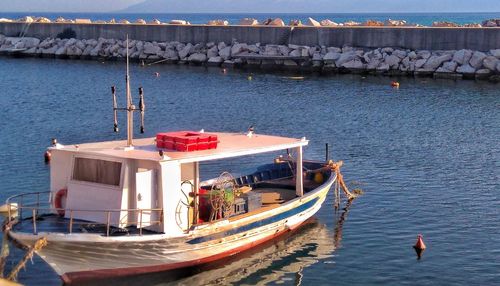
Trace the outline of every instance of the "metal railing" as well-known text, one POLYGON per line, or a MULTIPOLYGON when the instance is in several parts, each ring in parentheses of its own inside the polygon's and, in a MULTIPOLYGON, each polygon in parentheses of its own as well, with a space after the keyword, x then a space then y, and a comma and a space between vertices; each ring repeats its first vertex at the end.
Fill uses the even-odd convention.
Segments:
POLYGON ((113 209, 99 210, 52 208, 52 192, 35 192, 21 194, 9 197, 6 201, 8 212, 8 221, 11 226, 15 225, 28 219, 31 219, 32 228, 34 236, 38 234, 38 221, 43 216, 52 214, 53 215, 61 214, 53 224, 62 224, 67 225, 67 231, 63 233, 73 234, 76 225, 104 226, 103 234, 110 237, 112 228, 123 229, 120 225, 125 225, 126 227, 135 226, 138 230, 138 234, 142 236, 144 228, 163 224, 163 209, 158 208, 154 209, 113 209), (82 213, 101 214, 105 223, 94 221, 86 221, 82 219, 78 219, 78 214, 82 213), (118 213, 118 227, 115 227, 112 221, 112 215, 118 213), (138 220, 130 220, 129 217, 136 217, 138 220), (150 216, 149 220, 144 220, 144 216, 150 216), (24 217, 27 212, 30 216, 24 217), (157 220, 152 220, 156 215, 157 220), (46 200, 40 200, 46 196, 46 200), (124 212, 127 215, 121 216, 124 212), (69 213, 69 218, 65 215, 69 213))

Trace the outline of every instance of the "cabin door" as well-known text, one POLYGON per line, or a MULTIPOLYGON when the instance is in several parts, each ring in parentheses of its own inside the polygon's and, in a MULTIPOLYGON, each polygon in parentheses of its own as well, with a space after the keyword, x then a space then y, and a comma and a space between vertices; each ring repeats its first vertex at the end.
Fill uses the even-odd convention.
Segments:
POLYGON ((139 169, 136 175, 136 203, 138 211, 137 214, 137 227, 147 227, 156 224, 158 224, 154 222, 159 220, 160 215, 158 211, 151 210, 158 208, 158 203, 156 181, 156 175, 154 170, 139 169))

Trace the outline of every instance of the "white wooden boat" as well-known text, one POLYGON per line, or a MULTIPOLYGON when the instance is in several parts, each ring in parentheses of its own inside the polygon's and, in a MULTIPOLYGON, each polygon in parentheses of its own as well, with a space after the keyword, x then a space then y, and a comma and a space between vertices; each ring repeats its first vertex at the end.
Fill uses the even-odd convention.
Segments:
MULTIPOLYGON (((13 196, 7 200, 8 220, 5 229, 10 238, 24 246, 33 245, 39 238, 47 238, 48 245, 36 253, 51 266, 66 283, 98 278, 165 271, 209 263, 244 251, 296 229, 319 210, 337 176, 327 162, 304 161, 302 157, 303 147, 308 145, 308 140, 248 133, 209 133, 183 132, 196 145, 192 149, 189 142, 182 146, 166 144, 165 133, 153 138, 133 140, 133 112, 137 110, 143 114, 144 106, 141 89, 140 108, 136 109, 132 104, 127 75, 127 107, 128 121, 127 140, 62 146, 56 143, 50 148, 50 190, 45 193, 30 193, 13 196), (212 180, 200 181, 200 169, 207 162, 236 158, 245 163, 245 156, 270 153, 269 162, 242 176, 225 173, 212 180), (275 157, 278 151, 287 151, 287 155, 275 157), (208 136, 210 140, 208 147, 202 139, 208 136)), ((115 129, 117 107, 115 99, 115 129)))
POLYGON ((52 147, 50 192, 44 193, 21 194, 8 199, 7 205, 17 204, 18 216, 11 220, 8 227, 10 237, 24 246, 32 245, 37 239, 45 237, 49 244, 38 253, 66 282, 91 278, 164 271, 207 263, 244 251, 296 228, 319 210, 336 178, 324 162, 301 161, 302 148, 308 144, 308 140, 261 135, 248 136, 244 134, 216 133, 219 141, 217 149, 189 152, 164 150, 160 157, 153 138, 135 140, 134 148, 125 148, 127 141, 119 141, 52 147), (251 210, 244 210, 250 206, 244 203, 242 210, 226 209, 222 215, 202 222, 201 217, 209 218, 209 211, 200 209, 200 202, 204 199, 200 192, 218 188, 216 180, 199 182, 199 163, 233 157, 239 157, 288 149, 295 149, 299 159, 293 162, 284 158, 258 168, 251 174, 236 177, 231 183, 235 192, 234 206, 239 191, 247 192, 238 198, 249 198, 251 194, 260 200, 258 206, 251 210), (321 174, 322 182, 318 182, 316 174, 321 174))

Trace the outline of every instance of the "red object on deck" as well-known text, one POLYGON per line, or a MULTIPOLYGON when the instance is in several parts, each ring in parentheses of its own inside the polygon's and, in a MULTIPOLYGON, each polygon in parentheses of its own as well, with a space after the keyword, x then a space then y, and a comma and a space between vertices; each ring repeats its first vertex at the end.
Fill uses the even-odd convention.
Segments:
POLYGON ((425 250, 426 248, 426 246, 423 240, 423 238, 421 234, 419 234, 417 238, 417 241, 414 247, 417 250, 425 250))
POLYGON ((174 150, 184 152, 188 152, 201 150, 216 149, 218 143, 218 139, 217 135, 213 134, 196 132, 190 131, 177 131, 179 132, 158 133, 156 136, 157 148, 164 149, 174 150))

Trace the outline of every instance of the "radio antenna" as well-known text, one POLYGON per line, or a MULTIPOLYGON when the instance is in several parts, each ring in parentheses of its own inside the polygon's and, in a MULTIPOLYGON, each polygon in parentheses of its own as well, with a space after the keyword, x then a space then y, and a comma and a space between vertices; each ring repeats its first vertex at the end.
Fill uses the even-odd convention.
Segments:
POLYGON ((133 105, 130 87, 130 78, 129 55, 129 38, 127 33, 126 42, 126 74, 125 78, 126 84, 126 108, 118 108, 117 104, 116 95, 116 89, 114 85, 111 88, 113 99, 114 125, 114 133, 119 131, 117 119, 117 111, 127 111, 127 147, 133 147, 133 112, 138 111, 141 113, 141 126, 140 130, 141 134, 144 133, 144 117, 145 109, 144 94, 142 86, 139 89, 139 108, 133 105))

